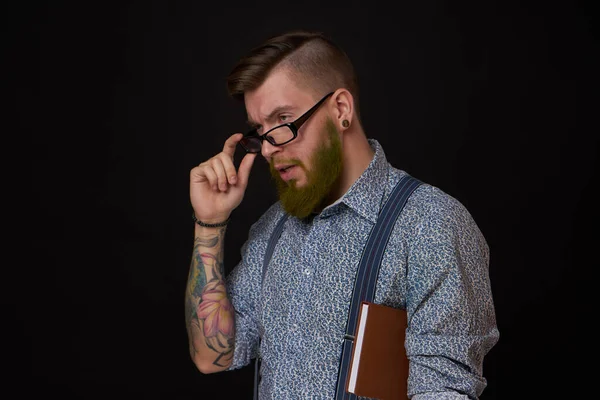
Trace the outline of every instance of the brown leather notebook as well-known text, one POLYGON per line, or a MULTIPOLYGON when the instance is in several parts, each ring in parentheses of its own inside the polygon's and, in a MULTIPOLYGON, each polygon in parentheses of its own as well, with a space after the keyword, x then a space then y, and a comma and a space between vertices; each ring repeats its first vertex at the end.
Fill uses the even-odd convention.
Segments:
POLYGON ((359 313, 347 382, 347 391, 356 395, 384 400, 408 400, 407 391, 408 370, 409 366, 404 345, 407 322, 406 311, 378 304, 367 302, 362 302, 359 313))

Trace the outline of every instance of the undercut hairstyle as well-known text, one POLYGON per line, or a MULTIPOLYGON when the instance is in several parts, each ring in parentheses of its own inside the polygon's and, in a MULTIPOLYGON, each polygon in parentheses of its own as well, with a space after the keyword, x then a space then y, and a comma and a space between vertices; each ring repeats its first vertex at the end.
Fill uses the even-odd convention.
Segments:
POLYGON ((336 44, 322 33, 303 30, 296 30, 269 38, 262 44, 254 48, 237 62, 226 79, 228 94, 235 99, 243 101, 245 92, 257 89, 275 69, 284 68, 294 82, 300 87, 313 93, 315 98, 344 87, 353 95, 355 114, 359 117, 358 102, 358 80, 353 66, 347 54, 336 44))

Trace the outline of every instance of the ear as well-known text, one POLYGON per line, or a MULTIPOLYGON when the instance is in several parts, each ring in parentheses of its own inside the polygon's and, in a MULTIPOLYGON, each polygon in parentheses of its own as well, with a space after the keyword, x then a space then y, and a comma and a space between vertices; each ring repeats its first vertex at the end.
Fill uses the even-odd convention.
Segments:
POLYGON ((353 122, 354 110, 354 100, 352 94, 346 89, 341 88, 341 89, 336 90, 332 96, 334 122, 341 133, 349 128, 353 122))

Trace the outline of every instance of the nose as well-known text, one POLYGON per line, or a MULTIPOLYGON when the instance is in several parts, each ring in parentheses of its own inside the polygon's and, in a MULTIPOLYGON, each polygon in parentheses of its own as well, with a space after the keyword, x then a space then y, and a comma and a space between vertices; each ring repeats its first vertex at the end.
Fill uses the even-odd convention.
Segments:
POLYGON ((271 158, 273 154, 280 151, 281 150, 280 146, 275 146, 271 144, 268 140, 264 140, 262 143, 261 149, 261 153, 267 160, 271 158))

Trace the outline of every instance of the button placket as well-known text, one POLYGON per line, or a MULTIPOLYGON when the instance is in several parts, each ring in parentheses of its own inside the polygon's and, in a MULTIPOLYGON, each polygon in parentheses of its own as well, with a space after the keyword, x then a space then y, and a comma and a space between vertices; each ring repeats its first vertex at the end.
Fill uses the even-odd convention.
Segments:
POLYGON ((302 350, 302 341, 305 335, 304 328, 307 323, 306 318, 310 318, 310 313, 311 307, 309 303, 313 301, 311 291, 313 286, 314 266, 315 262, 314 259, 319 250, 319 246, 322 242, 314 235, 320 229, 317 218, 315 219, 303 242, 299 244, 303 247, 300 252, 301 258, 298 268, 299 283, 297 289, 297 305, 293 309, 293 313, 290 317, 290 328, 294 333, 295 340, 292 341, 290 348, 297 352, 302 350))

